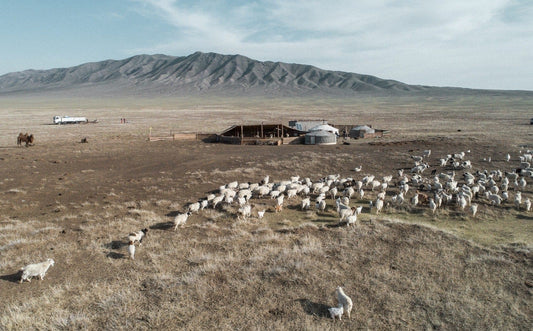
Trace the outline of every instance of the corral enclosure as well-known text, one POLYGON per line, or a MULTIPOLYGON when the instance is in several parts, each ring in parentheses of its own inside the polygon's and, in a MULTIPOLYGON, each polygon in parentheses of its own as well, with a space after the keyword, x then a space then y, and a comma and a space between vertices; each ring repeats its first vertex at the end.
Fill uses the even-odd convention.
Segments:
MULTIPOLYGON (((369 212, 368 201, 376 196, 371 191, 353 203, 364 207, 356 228, 337 227, 338 219, 330 198, 326 213, 299 210, 299 198, 288 202, 282 213, 274 213, 272 199, 257 201, 268 209, 264 219, 238 220, 234 208, 211 209, 192 215, 185 226, 174 232, 171 223, 174 216, 205 195, 230 181, 259 182, 267 173, 275 182, 296 175, 317 179, 332 173, 359 178, 371 173, 381 177, 412 166, 411 156, 432 149, 430 163, 434 168, 440 156, 468 150, 475 170, 512 169, 521 150, 533 149, 533 129, 528 123, 533 105, 533 96, 515 95, 388 97, 363 96, 350 99, 171 99, 92 99, 0 98, 0 286, 0 324, 8 329, 31 328, 160 329, 253 328, 302 329, 419 329, 423 328, 468 329, 528 329, 532 322, 533 311, 531 302, 533 215, 513 207, 512 201, 500 207, 481 206, 475 219, 451 206, 432 216, 427 207, 385 210, 379 217, 369 212), (388 136, 329 146, 284 145, 279 147, 208 144, 198 141, 147 141, 148 133, 164 136, 172 132, 220 132, 236 123, 285 123, 295 118, 326 118, 332 123, 372 123, 374 127, 391 130, 388 136), (352 318, 332 323, 326 309, 337 304, 333 291, 340 284, 355 303, 352 318), (18 285, 18 268, 51 257, 56 261, 44 279, 18 285), (138 248, 135 261, 128 259, 124 241, 127 233, 149 227, 147 238, 138 248), (61 126, 50 125, 53 114, 85 116, 97 124, 61 126), (34 133, 35 147, 16 147, 18 132, 34 133), (509 165, 504 159, 508 152, 516 159, 509 165), (360 174, 352 170, 362 165, 360 174), (84 136, 88 144, 79 143, 84 136)), ((523 197, 532 196, 532 183, 530 179, 523 197)))

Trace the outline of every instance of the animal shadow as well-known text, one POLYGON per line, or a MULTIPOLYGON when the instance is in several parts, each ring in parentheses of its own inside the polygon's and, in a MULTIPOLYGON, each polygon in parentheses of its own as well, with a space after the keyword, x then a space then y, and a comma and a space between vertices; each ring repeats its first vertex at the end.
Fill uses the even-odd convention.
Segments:
POLYGON ((155 230, 167 230, 173 228, 174 226, 173 222, 162 222, 160 223, 159 223, 149 226, 150 229, 155 230))
POLYGON ((167 217, 175 217, 179 215, 180 214, 182 214, 178 211, 172 211, 166 214, 167 217))
POLYGON ((331 224, 326 224, 325 227, 330 228, 335 228, 344 227, 348 224, 347 223, 346 221, 341 221, 343 222, 339 222, 331 224))
POLYGON ((13 282, 16 283, 20 281, 22 274, 22 272, 21 271, 17 271, 16 273, 5 275, 0 276, 0 279, 7 281, 13 282))
POLYGON ((533 220, 533 216, 529 216, 520 214, 516 216, 518 217, 516 218, 520 219, 529 220, 533 220))
POLYGON ((118 250, 122 248, 127 245, 127 243, 123 241, 119 240, 115 240, 108 243, 103 246, 108 249, 118 250))
POLYGON ((125 258, 125 254, 121 253, 118 253, 112 251, 107 253, 106 257, 114 259, 121 259, 125 258))
POLYGON ((119 250, 126 246, 128 244, 123 241, 118 240, 114 240, 104 245, 104 247, 110 250, 106 255, 106 257, 114 259, 120 259, 125 258, 125 254, 113 251, 111 250, 119 250))
POLYGON ((298 300, 294 300, 299 302, 303 310, 309 315, 321 317, 329 317, 329 313, 328 310, 329 306, 324 304, 320 303, 313 302, 307 299, 296 299, 298 300))

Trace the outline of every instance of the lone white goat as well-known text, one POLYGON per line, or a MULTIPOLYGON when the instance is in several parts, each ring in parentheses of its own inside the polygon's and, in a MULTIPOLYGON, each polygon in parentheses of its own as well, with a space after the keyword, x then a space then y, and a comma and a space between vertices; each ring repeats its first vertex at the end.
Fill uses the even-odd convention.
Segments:
POLYGON ((336 290, 339 305, 342 305, 344 309, 344 312, 346 312, 348 316, 350 319, 350 315, 353 305, 351 298, 346 295, 343 290, 342 287, 338 286, 336 290))
POLYGON ((185 212, 187 213, 179 214, 177 215, 174 220, 174 226, 175 224, 174 230, 177 230, 178 227, 184 225, 186 222, 189 215, 190 217, 191 213, 192 212, 185 212))
POLYGON ((34 264, 30 264, 20 269, 23 271, 21 276, 20 283, 22 283, 25 279, 29 282, 31 282, 31 278, 34 277, 39 276, 42 281, 49 267, 54 265, 54 260, 50 258, 46 260, 46 261, 34 264))

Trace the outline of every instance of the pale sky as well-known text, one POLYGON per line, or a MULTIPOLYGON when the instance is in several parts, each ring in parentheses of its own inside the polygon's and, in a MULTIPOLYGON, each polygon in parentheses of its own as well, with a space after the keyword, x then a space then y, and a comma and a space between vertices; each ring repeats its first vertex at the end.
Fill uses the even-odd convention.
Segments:
POLYGON ((257 60, 309 64, 323 69, 361 73, 411 84, 476 88, 533 90, 533 0, 347 0, 325 1, 257 0, 253 1, 235 0, 206 1, 202 0, 1 0, 0 5, 0 74, 29 69, 47 69, 72 66, 109 59, 120 60, 137 54, 163 54, 175 56, 186 56, 196 51, 243 55, 257 60))

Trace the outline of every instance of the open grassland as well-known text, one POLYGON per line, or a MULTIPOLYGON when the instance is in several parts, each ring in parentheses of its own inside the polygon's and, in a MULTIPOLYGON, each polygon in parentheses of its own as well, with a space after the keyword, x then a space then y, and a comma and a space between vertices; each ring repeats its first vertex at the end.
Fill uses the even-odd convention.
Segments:
MULTIPOLYGON (((412 166, 411 156, 431 148, 430 166, 437 168, 439 156, 468 150, 475 170, 514 169, 520 150, 533 149, 533 126, 528 126, 533 100, 522 96, 439 96, 431 97, 363 97, 359 99, 149 99, 113 100, 8 98, 0 100, 0 310, 0 329, 321 329, 529 329, 533 321, 532 284, 533 213, 515 208, 512 201, 496 207, 482 200, 476 218, 452 205, 440 209, 433 215, 426 206, 386 206, 379 216, 367 204, 378 194, 369 190, 363 199, 353 198, 350 205, 364 207, 355 227, 341 226, 331 198, 325 212, 299 210, 301 196, 288 200, 282 212, 274 213, 274 199, 254 199, 253 218, 239 220, 236 207, 227 205, 193 214, 185 225, 174 232, 172 219, 190 204, 230 181, 259 182, 267 173, 274 182, 298 175, 315 180, 332 173, 361 179, 367 173, 381 177, 412 166), (181 141, 147 142, 150 127, 155 135, 183 131, 218 132, 236 123, 281 122, 299 118, 325 118, 335 123, 366 123, 392 132, 385 138, 333 146, 234 146, 181 141), (351 319, 331 321, 326 308, 337 305, 334 291, 340 285, 355 303, 351 319), (56 260, 44 279, 18 284, 20 267, 48 258, 56 260), (62 126, 49 125, 53 115, 77 115, 99 120, 97 124, 62 126), (126 234, 147 227, 150 231, 132 260, 128 258, 126 234), (28 148, 14 145, 19 132, 35 133, 36 145, 28 148), (267 209, 264 219, 257 219, 256 211, 267 209), (515 158, 508 163, 503 160, 508 152, 515 158), (361 174, 352 170, 362 164, 361 174), (128 124, 120 124, 120 118, 127 118, 128 124), (88 144, 78 143, 87 136, 88 144)), ((533 182, 530 178, 523 197, 533 198, 533 182)), ((399 189, 392 184, 387 199, 399 189)))

